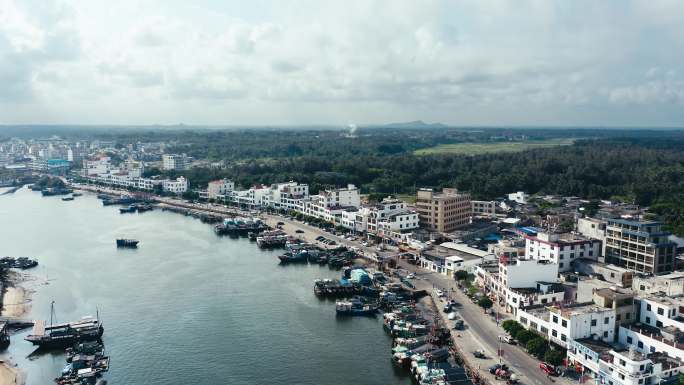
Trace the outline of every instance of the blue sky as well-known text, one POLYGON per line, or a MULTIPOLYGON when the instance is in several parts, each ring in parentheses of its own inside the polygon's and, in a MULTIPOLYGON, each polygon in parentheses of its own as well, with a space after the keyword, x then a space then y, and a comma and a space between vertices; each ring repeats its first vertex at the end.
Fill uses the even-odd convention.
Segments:
POLYGON ((411 1, 405 0, 311 1, 26 1, 0 0, 0 124, 52 123, 57 124, 213 124, 222 125, 379 123, 421 119, 459 125, 533 125, 684 126, 684 3, 680 1, 411 1))

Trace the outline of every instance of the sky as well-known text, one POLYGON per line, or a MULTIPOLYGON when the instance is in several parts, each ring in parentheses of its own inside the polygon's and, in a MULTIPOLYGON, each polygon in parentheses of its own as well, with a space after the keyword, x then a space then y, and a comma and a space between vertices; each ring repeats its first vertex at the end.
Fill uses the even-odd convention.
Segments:
POLYGON ((96 1, 0 0, 0 124, 141 124, 261 125, 370 124, 419 120, 462 126, 530 125, 537 126, 684 126, 684 2, 677 0, 466 1, 394 0, 153 1, 96 1))

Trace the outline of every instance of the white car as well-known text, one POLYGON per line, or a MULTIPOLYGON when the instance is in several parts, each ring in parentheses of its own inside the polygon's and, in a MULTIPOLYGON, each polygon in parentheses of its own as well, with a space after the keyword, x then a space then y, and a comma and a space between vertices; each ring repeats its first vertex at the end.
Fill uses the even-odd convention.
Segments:
POLYGON ((448 319, 451 320, 455 320, 458 316, 459 315, 455 312, 450 312, 447 316, 448 319))
POLYGON ((361 246, 367 247, 368 245, 368 243, 364 241, 365 242, 360 243, 363 245, 361 246))
POLYGON ((417 276, 413 273, 411 273, 407 275, 406 278, 409 279, 415 279, 416 277, 417 276))
POLYGON ((435 293, 438 297, 442 297, 444 296, 444 292, 442 290, 436 289, 435 288, 435 293))

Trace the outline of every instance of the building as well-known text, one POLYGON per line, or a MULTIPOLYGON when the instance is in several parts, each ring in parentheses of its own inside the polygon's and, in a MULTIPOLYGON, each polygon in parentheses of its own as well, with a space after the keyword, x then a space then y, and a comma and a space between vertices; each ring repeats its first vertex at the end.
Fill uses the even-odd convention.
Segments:
POLYGON ((620 219, 608 219, 606 227, 605 250, 605 262, 624 267, 636 272, 657 275, 669 273, 675 269, 676 244, 669 239, 670 233, 662 229, 663 223, 654 221, 640 221, 620 219))
POLYGON ((526 193, 521 191, 520 191, 513 193, 509 193, 507 196, 509 201, 511 201, 515 202, 519 204, 527 204, 529 199, 529 194, 526 193))
POLYGON ((577 303, 565 305, 558 305, 550 306, 540 305, 519 309, 516 316, 517 321, 529 330, 534 330, 560 346, 568 348, 572 341, 590 338, 608 343, 613 342, 615 337, 615 309, 601 307, 592 303, 577 303))
POLYGON ((184 154, 162 154, 162 170, 186 170, 188 167, 188 157, 184 154))
POLYGON ((565 301, 565 287, 558 283, 558 265, 547 261, 518 258, 510 263, 504 258, 499 264, 499 270, 497 274, 492 274, 487 283, 487 291, 495 295, 500 305, 505 307, 506 312, 516 314, 519 309, 535 305, 556 303, 565 301))
POLYGON ((583 218, 578 218, 577 223, 577 231, 582 235, 588 238, 593 239, 597 239, 602 241, 605 239, 606 231, 606 226, 607 222, 604 220, 593 218, 585 217, 583 218))
POLYGON ((615 312, 615 336, 618 336, 618 328, 621 326, 627 326, 637 321, 637 314, 634 300, 635 296, 631 290, 613 287, 594 289, 592 301, 599 306, 606 308, 612 308, 615 312))
POLYGON ((635 346, 638 351, 645 354, 657 352, 661 352, 684 361, 684 297, 671 297, 661 294, 640 299, 637 305, 639 310, 639 322, 632 325, 619 327, 619 343, 635 346))
POLYGON ((472 216, 491 217, 496 217, 496 208, 498 203, 495 201, 480 201, 473 200, 471 203, 472 216))
POLYGON ((631 346, 625 348, 621 345, 616 345, 592 339, 580 339, 572 341, 569 345, 567 353, 568 365, 572 366, 586 378, 594 379, 591 383, 617 385, 627 385, 666 384, 673 383, 684 369, 684 365, 681 360, 659 353, 642 354, 631 346))
POLYGON ((571 233, 566 233, 560 234, 539 232, 535 235, 525 234, 526 244, 525 257, 540 260, 546 260, 557 263, 561 272, 573 270, 575 259, 581 259, 598 260, 601 250, 601 240, 590 239, 571 233))
POLYGON ((586 259, 575 260, 574 271, 578 273, 599 278, 613 285, 625 288, 631 288, 633 284, 633 280, 635 275, 632 271, 615 265, 602 263, 586 259))
POLYGON ((640 295, 650 295, 660 293, 669 296, 679 296, 684 295, 684 272, 673 272, 673 273, 657 276, 634 276, 632 283, 632 289, 640 295))
POLYGON ((207 193, 207 198, 216 200, 217 199, 223 199, 230 193, 235 190, 234 182, 228 179, 221 179, 208 182, 207 193))
POLYGON ((182 194, 188 191, 188 184, 187 179, 181 176, 174 180, 163 180, 162 184, 162 188, 164 192, 172 193, 177 195, 182 194))
POLYGON ((451 232, 470 223, 471 213, 472 209, 469 194, 459 192, 453 188, 444 188, 441 193, 436 193, 431 189, 420 189, 417 193, 415 206, 419 217, 420 225, 430 230, 445 233, 451 232))

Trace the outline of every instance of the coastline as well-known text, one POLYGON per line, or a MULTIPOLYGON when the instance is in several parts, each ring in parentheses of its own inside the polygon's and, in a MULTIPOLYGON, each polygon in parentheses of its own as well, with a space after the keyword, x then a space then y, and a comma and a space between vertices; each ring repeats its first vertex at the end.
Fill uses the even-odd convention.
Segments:
MULTIPOLYGON (((31 279, 29 274, 8 270, 7 275, 3 281, 2 298, 2 307, 0 314, 2 317, 15 318, 20 318, 26 315, 29 311, 31 307, 31 296, 33 291, 26 288, 23 283, 31 279)), ((12 362, 11 358, 3 354, 0 360, 0 385, 25 385, 25 373, 12 362)))

